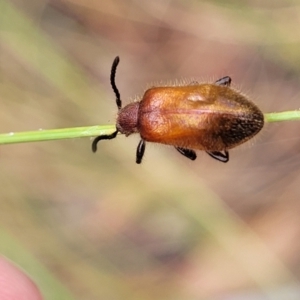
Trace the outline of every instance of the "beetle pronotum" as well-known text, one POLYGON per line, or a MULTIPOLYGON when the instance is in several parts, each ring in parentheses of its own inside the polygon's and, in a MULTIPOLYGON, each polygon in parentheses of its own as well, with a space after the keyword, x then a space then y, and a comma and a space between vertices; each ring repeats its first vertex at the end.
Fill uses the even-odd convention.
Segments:
POLYGON ((95 138, 92 144, 93 153, 97 151, 97 143, 101 140, 114 139, 119 132, 128 136, 134 133, 139 133, 141 138, 136 151, 136 163, 140 164, 144 155, 146 142, 160 143, 174 146, 178 152, 191 160, 195 160, 197 156, 195 150, 204 150, 213 158, 224 163, 229 161, 229 150, 249 140, 263 128, 264 122, 264 117, 260 109, 242 94, 230 87, 231 79, 228 75, 212 83, 200 83, 194 82, 181 86, 171 86, 153 87, 146 90, 140 102, 133 102, 123 107, 119 91, 115 82, 116 69, 119 63, 119 57, 116 57, 112 65, 110 79, 112 88, 116 96, 116 103, 119 110, 116 121, 116 131, 108 135, 102 135, 95 138))

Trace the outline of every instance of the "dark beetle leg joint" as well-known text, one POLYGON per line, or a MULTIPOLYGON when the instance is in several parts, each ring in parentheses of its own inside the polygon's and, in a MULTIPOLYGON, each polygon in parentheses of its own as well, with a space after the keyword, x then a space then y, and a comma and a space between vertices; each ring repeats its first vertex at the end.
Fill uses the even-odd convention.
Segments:
POLYGON ((217 80, 215 83, 217 85, 230 86, 231 82, 231 77, 227 76, 226 76, 224 77, 223 77, 217 80))
POLYGON ((219 151, 206 151, 207 153, 208 154, 213 158, 221 162, 225 163, 229 161, 229 154, 227 150, 225 150, 224 153, 223 153, 219 151))
POLYGON ((195 160, 197 157, 196 152, 193 150, 179 147, 175 147, 175 148, 179 153, 188 158, 191 160, 195 160))
POLYGON ((144 140, 141 140, 138 145, 136 153, 136 163, 139 164, 141 163, 144 155, 145 149, 146 144, 144 140))

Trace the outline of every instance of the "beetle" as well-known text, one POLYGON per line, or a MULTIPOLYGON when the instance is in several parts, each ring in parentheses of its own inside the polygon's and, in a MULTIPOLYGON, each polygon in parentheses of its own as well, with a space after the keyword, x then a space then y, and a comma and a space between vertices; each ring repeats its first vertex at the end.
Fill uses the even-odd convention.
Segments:
POLYGON ((229 161, 229 150, 247 141, 253 137, 264 127, 264 116, 260 109, 244 95, 230 87, 231 79, 228 75, 212 83, 204 83, 192 82, 186 85, 178 86, 164 86, 148 88, 140 101, 133 102, 123 107, 119 91, 115 82, 116 71, 120 60, 117 56, 113 62, 111 70, 110 80, 112 88, 115 94, 118 113, 116 120, 116 131, 111 134, 97 136, 92 143, 92 151, 97 152, 97 143, 101 140, 115 139, 118 133, 128 136, 134 133, 139 133, 141 138, 136 151, 136 163, 140 164, 143 158, 147 142, 159 143, 174 146, 179 153, 194 161, 197 157, 195 150, 203 150, 213 158, 224 163, 229 161))

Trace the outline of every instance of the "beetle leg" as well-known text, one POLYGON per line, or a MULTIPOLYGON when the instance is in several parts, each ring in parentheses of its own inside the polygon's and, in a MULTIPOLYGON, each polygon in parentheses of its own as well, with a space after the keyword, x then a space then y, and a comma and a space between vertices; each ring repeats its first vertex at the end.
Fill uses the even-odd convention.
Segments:
POLYGON ((197 156, 194 150, 178 147, 175 147, 175 148, 179 153, 188 158, 191 160, 195 160, 197 157, 197 156))
POLYGON ((93 140, 92 145, 92 151, 95 152, 97 151, 97 143, 101 140, 108 140, 113 139, 117 136, 118 132, 118 130, 116 130, 116 131, 109 135, 102 135, 98 136, 93 140))
POLYGON ((230 86, 231 82, 231 78, 232 77, 227 76, 223 77, 219 79, 216 81, 215 82, 216 85, 230 86))
POLYGON ((225 163, 229 161, 229 154, 227 150, 225 150, 224 153, 223 153, 219 151, 206 151, 208 155, 209 155, 213 158, 221 162, 225 163))
POLYGON ((136 153, 136 163, 139 164, 141 163, 144 155, 145 149, 146 144, 144 140, 141 140, 138 145, 136 153))

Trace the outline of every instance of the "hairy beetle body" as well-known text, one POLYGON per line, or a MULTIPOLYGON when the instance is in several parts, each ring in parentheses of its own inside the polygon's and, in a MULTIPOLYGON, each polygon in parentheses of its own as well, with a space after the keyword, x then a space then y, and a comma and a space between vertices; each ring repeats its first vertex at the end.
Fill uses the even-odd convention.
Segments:
POLYGON ((244 95, 230 87, 231 78, 227 76, 220 79, 213 83, 198 84, 194 82, 189 85, 181 86, 174 86, 154 87, 147 90, 140 101, 131 103, 122 108, 119 94, 114 81, 115 70, 119 60, 115 61, 112 69, 111 82, 116 95, 119 109, 116 123, 117 131, 110 135, 97 137, 93 143, 93 150, 96 151, 96 145, 99 140, 115 138, 118 132, 128 136, 134 133, 140 133, 141 140, 137 149, 136 162, 140 163, 144 154, 146 142, 151 142, 172 145, 183 155, 192 160, 196 159, 196 154, 194 150, 204 150, 211 156, 219 161, 226 162, 230 159, 227 151, 247 141, 257 134, 264 126, 264 116, 258 107, 250 101, 244 95))

